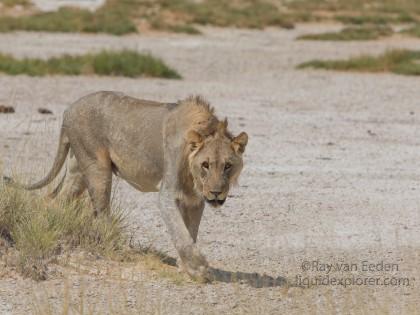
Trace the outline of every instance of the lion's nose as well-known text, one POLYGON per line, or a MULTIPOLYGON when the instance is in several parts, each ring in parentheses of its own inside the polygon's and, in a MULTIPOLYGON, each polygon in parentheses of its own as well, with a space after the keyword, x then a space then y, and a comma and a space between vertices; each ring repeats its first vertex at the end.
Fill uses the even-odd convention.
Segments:
POLYGON ((219 191, 210 191, 215 197, 216 199, 218 196, 219 195, 223 192, 219 191))

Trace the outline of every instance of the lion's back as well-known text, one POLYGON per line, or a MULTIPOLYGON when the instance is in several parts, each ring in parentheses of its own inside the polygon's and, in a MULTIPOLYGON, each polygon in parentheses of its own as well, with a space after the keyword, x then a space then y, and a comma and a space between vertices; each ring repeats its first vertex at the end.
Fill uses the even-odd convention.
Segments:
POLYGON ((66 109, 63 119, 63 125, 68 128, 75 127, 89 129, 96 132, 106 133, 115 129, 137 129, 141 127, 143 129, 160 129, 160 126, 163 122, 164 117, 169 110, 167 104, 152 101, 139 99, 128 96, 121 92, 107 91, 100 91, 83 97, 72 104, 66 109))

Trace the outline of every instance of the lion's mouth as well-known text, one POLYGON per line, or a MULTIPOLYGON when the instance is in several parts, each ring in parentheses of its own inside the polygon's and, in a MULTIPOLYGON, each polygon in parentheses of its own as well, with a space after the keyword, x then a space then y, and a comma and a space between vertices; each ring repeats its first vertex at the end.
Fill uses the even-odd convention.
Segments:
POLYGON ((206 202, 212 206, 214 207, 218 207, 223 205, 226 200, 226 199, 221 200, 215 199, 212 200, 205 198, 206 202))

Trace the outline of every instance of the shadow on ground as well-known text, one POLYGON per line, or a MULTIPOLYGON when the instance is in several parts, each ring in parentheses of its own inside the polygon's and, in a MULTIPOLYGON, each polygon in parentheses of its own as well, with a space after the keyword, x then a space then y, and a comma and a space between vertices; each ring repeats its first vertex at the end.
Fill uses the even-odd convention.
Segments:
MULTIPOLYGON (((247 284, 255 288, 274 287, 289 287, 291 286, 285 277, 279 276, 275 278, 271 276, 263 274, 255 273, 251 273, 236 271, 236 272, 215 268, 209 267, 209 277, 211 282, 215 281, 219 282, 230 283, 241 283, 247 284)), ((177 267, 177 262, 176 258, 167 255, 167 254, 157 250, 150 247, 146 248, 139 246, 138 251, 142 253, 151 253, 159 258, 162 263, 175 267, 177 267)))
MULTIPOLYGON (((249 273, 237 271, 235 272, 210 267, 209 271, 210 275, 210 281, 215 281, 227 283, 244 283, 249 285, 255 288, 274 287, 282 287, 289 286, 286 278, 279 276, 275 278, 264 274, 263 275, 256 273, 249 273)), ((173 266, 177 266, 175 258, 165 255, 163 258, 161 255, 161 261, 166 264, 173 266)))
POLYGON ((245 283, 255 288, 272 287, 283 287, 288 285, 286 278, 279 276, 275 278, 264 274, 263 275, 256 273, 237 272, 227 271, 220 269, 214 268, 210 268, 210 275, 211 281, 216 281, 228 283, 235 283, 233 282, 245 283))

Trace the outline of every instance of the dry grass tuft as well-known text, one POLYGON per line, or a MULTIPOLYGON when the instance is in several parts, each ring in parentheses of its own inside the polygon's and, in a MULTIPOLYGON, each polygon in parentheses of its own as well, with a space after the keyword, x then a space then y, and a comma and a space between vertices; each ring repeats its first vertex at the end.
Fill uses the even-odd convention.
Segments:
POLYGON ((0 235, 12 246, 18 251, 17 269, 24 275, 40 281, 46 278, 47 263, 59 254, 76 248, 80 248, 104 256, 111 256, 123 250, 126 240, 126 226, 124 213, 119 209, 113 209, 110 216, 94 217, 90 207, 85 200, 71 202, 49 201, 22 190, 2 185, 0 185, 0 235))
MULTIPOLYGON (((52 264, 57 264, 66 268, 68 257, 73 257, 79 259, 77 253, 86 253, 90 257, 101 257, 106 258, 123 268, 135 264, 142 270, 150 273, 159 278, 164 278, 178 285, 191 281, 187 275, 178 272, 175 259, 150 247, 144 248, 139 244, 134 246, 129 240, 129 228, 126 218, 126 214, 118 207, 112 207, 110 215, 102 215, 95 217, 91 208, 90 202, 84 198, 70 202, 43 198, 33 193, 6 185, 0 184, 0 250, 9 253, 3 260, 3 264, 17 270, 21 275, 37 280, 46 280, 50 274, 48 266, 52 264)), ((87 264, 81 259, 80 264, 87 264)))

